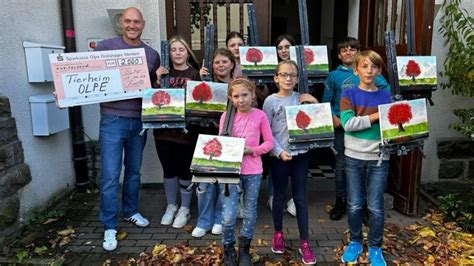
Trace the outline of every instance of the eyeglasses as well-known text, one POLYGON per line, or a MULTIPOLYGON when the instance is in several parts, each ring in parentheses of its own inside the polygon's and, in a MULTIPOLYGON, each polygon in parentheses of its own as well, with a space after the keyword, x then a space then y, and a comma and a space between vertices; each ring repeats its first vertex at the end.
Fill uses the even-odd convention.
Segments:
POLYGON ((291 79, 295 79, 299 76, 297 74, 289 73, 281 72, 283 73, 278 73, 278 77, 279 76, 284 79, 287 79, 289 76, 291 79))

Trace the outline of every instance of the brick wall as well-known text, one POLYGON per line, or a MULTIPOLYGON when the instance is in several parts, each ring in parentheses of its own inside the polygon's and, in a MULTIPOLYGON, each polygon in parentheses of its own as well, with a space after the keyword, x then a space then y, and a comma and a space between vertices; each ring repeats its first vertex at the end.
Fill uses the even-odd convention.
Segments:
POLYGON ((20 202, 18 190, 27 184, 31 181, 31 176, 29 166, 24 163, 24 156, 21 141, 18 139, 15 119, 11 117, 11 113, 10 104, 8 98, 0 96, 0 247, 7 243, 15 238, 19 230, 18 216, 20 208, 20 202))

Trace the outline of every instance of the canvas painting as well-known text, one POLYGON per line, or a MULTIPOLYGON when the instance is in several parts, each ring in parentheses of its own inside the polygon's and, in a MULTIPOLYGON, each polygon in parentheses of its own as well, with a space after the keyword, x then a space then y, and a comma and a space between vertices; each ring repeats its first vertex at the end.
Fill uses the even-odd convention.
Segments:
POLYGON ((193 174, 197 176, 218 176, 222 177, 237 176, 240 174, 241 163, 243 158, 245 139, 232 137, 199 134, 196 144, 190 169, 193 174))
POLYGON ((434 56, 397 56, 397 66, 399 82, 399 86, 410 86, 414 85, 416 86, 420 85, 435 86, 437 85, 437 80, 436 57, 434 56))
POLYGON ((286 106, 285 108, 288 131, 289 131, 289 142, 293 142, 312 141, 332 139, 334 138, 334 131, 330 103, 320 103, 318 104, 307 104, 292 106, 286 106))
POLYGON ((142 110, 142 122, 155 122, 178 121, 184 121, 185 115, 185 89, 165 88, 159 89, 146 89, 143 91, 142 110))
MULTIPOLYGON (((327 46, 321 45, 319 46, 304 46, 304 50, 305 64, 309 75, 310 74, 327 74, 329 71, 329 64, 328 57, 327 46)), ((296 48, 292 45, 290 48, 290 59, 298 63, 298 58, 296 52, 296 48)))
POLYGON ((227 104, 227 91, 228 85, 225 83, 221 83, 198 81, 188 81, 186 91, 186 102, 185 106, 186 112, 190 112, 192 114, 220 114, 226 110, 227 104))
POLYGON ((378 105, 381 135, 382 144, 399 143, 407 142, 413 140, 423 138, 427 138, 429 132, 427 112, 426 103, 426 99, 415 99, 417 100, 401 101, 382 105, 378 105))
POLYGON ((273 75, 278 62, 276 48, 268 46, 254 46, 252 47, 240 47, 239 49, 241 68, 243 74, 248 76, 269 75, 273 75))

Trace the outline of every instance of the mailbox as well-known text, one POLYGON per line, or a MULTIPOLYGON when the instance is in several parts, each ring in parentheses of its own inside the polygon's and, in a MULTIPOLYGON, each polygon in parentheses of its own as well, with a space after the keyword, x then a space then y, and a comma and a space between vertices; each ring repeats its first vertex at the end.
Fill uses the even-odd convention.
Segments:
POLYGON ((32 127, 34 136, 48 136, 61 131, 65 130, 69 128, 69 122, 68 109, 60 109, 56 106, 54 96, 49 94, 42 95, 30 96, 29 99, 31 109, 32 127))
POLYGON ((23 46, 25 50, 26 63, 28 75, 28 82, 48 82, 53 80, 49 60, 49 54, 56 53, 63 53, 65 48, 64 46, 58 46, 45 44, 41 44, 30 42, 24 41, 23 46))

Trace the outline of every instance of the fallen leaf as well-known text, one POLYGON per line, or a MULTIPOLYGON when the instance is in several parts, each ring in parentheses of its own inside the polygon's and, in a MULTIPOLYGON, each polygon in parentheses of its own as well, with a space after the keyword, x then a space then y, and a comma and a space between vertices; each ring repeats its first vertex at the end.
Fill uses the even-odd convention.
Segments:
POLYGON ((67 236, 63 238, 59 243, 59 247, 61 247, 70 243, 71 241, 71 239, 67 236))
POLYGON ((75 230, 71 228, 66 228, 68 229, 64 229, 57 232, 58 235, 63 236, 67 236, 71 234, 75 233, 75 230))
POLYGON ((128 235, 129 234, 125 231, 121 229, 121 230, 118 231, 116 237, 117 240, 120 241, 125 239, 128 235))
POLYGON ((56 221, 60 220, 60 218, 50 218, 46 220, 43 224, 44 225, 52 223, 56 221))

